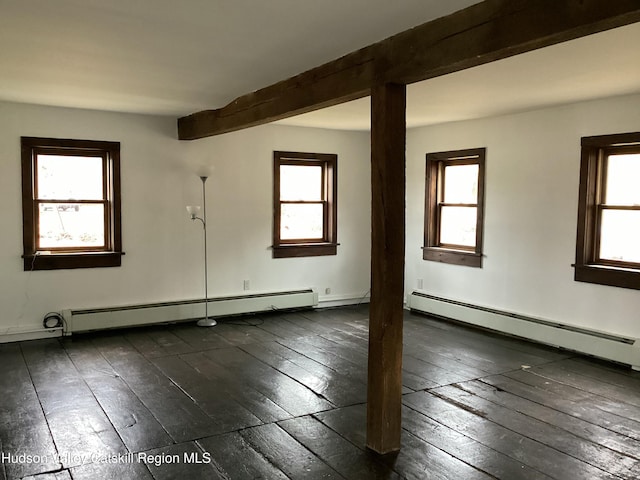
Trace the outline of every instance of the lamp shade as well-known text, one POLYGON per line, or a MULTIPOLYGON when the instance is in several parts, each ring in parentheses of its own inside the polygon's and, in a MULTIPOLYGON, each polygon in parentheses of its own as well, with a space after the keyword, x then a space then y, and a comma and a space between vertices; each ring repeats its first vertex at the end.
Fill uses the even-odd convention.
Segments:
POLYGON ((195 219, 199 213, 201 208, 200 206, 187 206, 186 208, 192 219, 195 219))

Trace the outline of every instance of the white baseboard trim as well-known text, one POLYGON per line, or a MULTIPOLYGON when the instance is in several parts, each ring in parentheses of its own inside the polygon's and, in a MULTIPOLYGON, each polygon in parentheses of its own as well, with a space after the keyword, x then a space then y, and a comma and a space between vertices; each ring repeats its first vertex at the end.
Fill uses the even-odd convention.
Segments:
POLYGON ((51 328, 41 328, 35 327, 17 328, 11 328, 0 330, 0 343, 7 343, 31 340, 54 338, 61 337, 63 333, 63 327, 51 328))
POLYGON ((368 293, 364 295, 360 294, 327 295, 318 295, 318 305, 314 308, 326 308, 362 304, 370 302, 370 297, 368 293))
POLYGON ((409 307, 413 310, 443 318, 451 319, 556 347, 562 348, 629 365, 635 369, 640 369, 640 339, 622 336, 609 332, 589 329, 554 321, 467 303, 414 291, 409 297, 409 307))
MULTIPOLYGON (((130 305, 119 305, 89 309, 62 310, 66 328, 65 334, 69 335, 76 332, 83 332, 113 328, 120 328, 192 320, 203 318, 205 314, 205 298, 198 299, 130 305)), ((255 313, 300 308, 311 308, 317 304, 317 293, 308 288, 302 290, 267 292, 256 292, 227 296, 208 297, 207 302, 209 318, 222 317, 251 313, 255 313)))
MULTIPOLYGON (((52 328, 46 329, 37 325, 33 325, 26 327, 11 327, 0 330, 0 343, 5 343, 62 337, 64 332, 62 327, 52 328)), ((328 308, 369 303, 370 299, 369 294, 354 293, 350 294, 317 296, 318 294, 314 293, 316 301, 311 300, 309 306, 316 308, 328 308)), ((68 327, 73 326, 72 318, 74 313, 84 313, 81 311, 65 311, 65 318, 69 323, 68 327)), ((217 313, 214 299, 210 299, 211 303, 211 313, 217 313)), ((293 303, 289 304, 277 305, 282 308, 293 307, 293 309, 299 305, 293 303)), ((225 313, 237 313, 242 314, 242 307, 236 311, 223 312, 225 313)), ((186 318, 198 318, 197 314, 190 313, 186 318)), ((242 296, 228 298, 231 300, 240 299, 242 296)), ((175 320, 172 318, 162 319, 160 320, 169 321, 175 320)), ((268 299, 267 303, 278 301, 268 299)), ((202 305, 196 304, 195 307, 202 307, 202 305)), ((250 307, 247 312, 253 311, 250 307)), ((115 325, 104 325, 108 327, 115 325)), ((108 309, 97 309, 100 310, 110 310, 108 309)), ((70 327, 69 331, 74 331, 70 327)))

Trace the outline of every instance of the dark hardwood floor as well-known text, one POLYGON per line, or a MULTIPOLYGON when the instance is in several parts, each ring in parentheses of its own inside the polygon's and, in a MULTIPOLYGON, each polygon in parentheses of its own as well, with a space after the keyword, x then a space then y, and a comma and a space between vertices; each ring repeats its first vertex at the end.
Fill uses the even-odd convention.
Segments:
POLYGON ((0 345, 0 480, 21 478, 54 479, 364 479, 561 479, 640 478, 640 374, 615 365, 409 313, 405 315, 403 445, 401 453, 380 458, 365 449, 367 306, 223 319, 215 328, 206 329, 184 324, 114 331, 57 339, 0 345))

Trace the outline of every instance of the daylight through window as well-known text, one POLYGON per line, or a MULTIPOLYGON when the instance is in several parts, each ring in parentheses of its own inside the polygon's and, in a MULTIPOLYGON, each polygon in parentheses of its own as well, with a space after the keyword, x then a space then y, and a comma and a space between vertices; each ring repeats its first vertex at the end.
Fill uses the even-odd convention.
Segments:
POLYGON ((427 174, 425 204, 425 241, 423 252, 423 259, 480 267, 482 257, 482 226, 485 148, 427 154, 427 174))
POLYGON ((600 234, 599 255, 600 260, 612 262, 620 262, 624 264, 637 264, 640 268, 640 153, 630 154, 607 155, 604 159, 603 177, 606 179, 602 189, 602 197, 599 207, 600 234))
POLYGON ((640 133, 621 134, 589 137, 582 138, 582 150, 575 273, 575 280, 594 283, 640 289, 640 190, 638 186, 640 182, 640 133))
POLYGON ((330 255, 336 254, 337 225, 336 220, 337 156, 330 154, 319 154, 275 151, 274 158, 274 257, 330 255))
POLYGON ((35 194, 37 221, 37 250, 65 250, 69 249, 92 250, 106 246, 104 217, 107 205, 104 197, 103 166, 105 159, 101 157, 86 157, 63 155, 35 154, 36 171, 35 194))
POLYGON ((102 142, 22 137, 24 240, 25 269, 44 269, 104 266, 115 266, 120 264, 119 144, 114 142, 102 142))

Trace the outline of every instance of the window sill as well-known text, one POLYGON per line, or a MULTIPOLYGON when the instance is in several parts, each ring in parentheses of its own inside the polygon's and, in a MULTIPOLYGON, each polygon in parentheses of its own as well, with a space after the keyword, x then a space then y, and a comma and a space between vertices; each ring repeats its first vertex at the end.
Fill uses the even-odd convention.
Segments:
POLYGON ((24 263, 24 271, 48 270, 67 269, 88 268, 121 267, 121 258, 125 252, 83 252, 75 253, 65 252, 63 253, 40 253, 27 255, 23 255, 24 263))
POLYGON ((338 243, 310 243, 308 244, 284 244, 272 246, 273 254, 273 258, 309 257, 310 256, 323 256, 336 255, 338 243))
POLYGON ((640 269, 627 268, 604 265, 591 264, 589 265, 575 265, 575 272, 574 279, 575 281, 605 285, 640 290, 640 269))
POLYGON ((447 249, 438 247, 422 247, 424 260, 473 267, 478 268, 482 268, 482 254, 468 251, 447 249))

